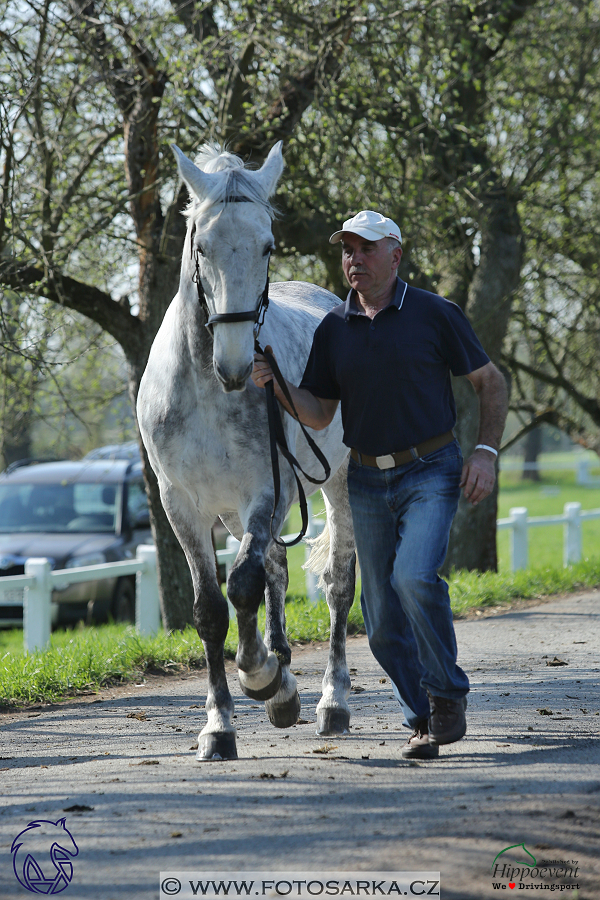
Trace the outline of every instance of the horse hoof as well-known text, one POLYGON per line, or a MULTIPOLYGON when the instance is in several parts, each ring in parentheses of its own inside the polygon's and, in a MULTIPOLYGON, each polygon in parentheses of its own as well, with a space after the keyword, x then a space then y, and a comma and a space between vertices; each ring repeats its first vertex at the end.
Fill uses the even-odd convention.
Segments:
POLYGON ((301 703, 297 690, 288 701, 276 704, 272 700, 265 703, 266 709, 270 721, 272 725, 278 728, 288 728, 296 724, 300 713, 301 703))
POLYGON ((317 711, 317 729, 316 734, 320 736, 333 735, 341 735, 349 733, 350 719, 350 712, 342 708, 327 708, 317 711))
POLYGON ((238 675, 241 687, 245 695, 252 699, 266 701, 274 697, 281 687, 282 679, 282 673, 279 661, 274 653, 269 652, 267 661, 260 672, 250 676, 241 670, 238 670, 238 675), (261 684, 261 681, 267 681, 267 684, 261 684), (251 686, 253 681, 255 686, 251 686))
POLYGON ((236 746, 236 738, 234 732, 224 732, 220 733, 208 733, 199 737, 198 748, 196 759, 198 761, 208 761, 233 760, 238 758, 236 746))

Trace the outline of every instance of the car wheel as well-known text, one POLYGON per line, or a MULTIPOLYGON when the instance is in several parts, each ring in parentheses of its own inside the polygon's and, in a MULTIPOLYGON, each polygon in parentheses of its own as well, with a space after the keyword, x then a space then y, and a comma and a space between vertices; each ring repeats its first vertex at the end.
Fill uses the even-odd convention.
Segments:
POLYGON ((112 611, 113 619, 117 622, 124 622, 131 623, 135 622, 135 582, 127 578, 123 578, 118 581, 114 592, 112 604, 112 611))

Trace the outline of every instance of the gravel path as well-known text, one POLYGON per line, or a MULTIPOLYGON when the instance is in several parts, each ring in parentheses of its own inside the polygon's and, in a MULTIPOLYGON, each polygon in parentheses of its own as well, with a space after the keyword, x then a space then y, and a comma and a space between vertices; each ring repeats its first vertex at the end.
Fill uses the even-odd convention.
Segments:
MULTIPOLYGON (((14 878, 10 844, 30 821, 63 817, 80 850, 65 897, 105 900, 147 900, 158 897, 160 870, 312 872, 441 871, 441 896, 447 900, 483 900, 497 893, 533 896, 509 877, 492 879, 492 862, 504 848, 522 842, 539 863, 574 859, 579 893, 563 890, 559 896, 587 900, 600 897, 600 616, 600 592, 591 592, 458 623, 459 661, 471 677, 467 738, 441 751, 438 761, 404 762, 399 753, 406 736, 387 680, 371 656, 364 636, 348 639, 348 660, 353 679, 351 736, 326 741, 315 736, 315 710, 327 653, 321 644, 294 649, 293 663, 302 697, 302 722, 285 732, 270 727, 262 705, 243 696, 232 668, 231 684, 237 711, 239 761, 196 764, 192 748, 204 721, 205 678, 202 673, 185 677, 147 678, 144 684, 109 690, 95 697, 0 716, 0 898, 32 896, 14 878)), ((533 897, 575 881, 539 875, 533 897)))

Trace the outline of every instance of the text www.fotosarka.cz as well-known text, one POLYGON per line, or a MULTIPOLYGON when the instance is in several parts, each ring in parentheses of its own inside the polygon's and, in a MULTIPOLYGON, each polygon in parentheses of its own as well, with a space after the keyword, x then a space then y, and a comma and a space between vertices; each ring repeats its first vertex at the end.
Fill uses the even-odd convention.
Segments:
POLYGON ((209 900, 226 897, 230 900, 252 897, 272 898, 353 897, 373 898, 382 897, 440 897, 440 872, 330 873, 301 873, 243 872, 239 873, 181 872, 160 872, 160 900, 174 896, 182 900, 194 898, 205 898, 209 900))

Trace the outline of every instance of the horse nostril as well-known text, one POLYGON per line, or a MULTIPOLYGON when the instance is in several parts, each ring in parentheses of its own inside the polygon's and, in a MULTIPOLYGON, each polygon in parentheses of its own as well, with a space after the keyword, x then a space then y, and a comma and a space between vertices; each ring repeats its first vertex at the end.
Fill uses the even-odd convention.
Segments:
POLYGON ((216 376, 221 383, 225 392, 242 391, 246 388, 246 383, 251 374, 253 367, 253 362, 249 363, 245 371, 242 375, 235 375, 228 372, 224 371, 217 360, 213 360, 213 365, 216 376))

